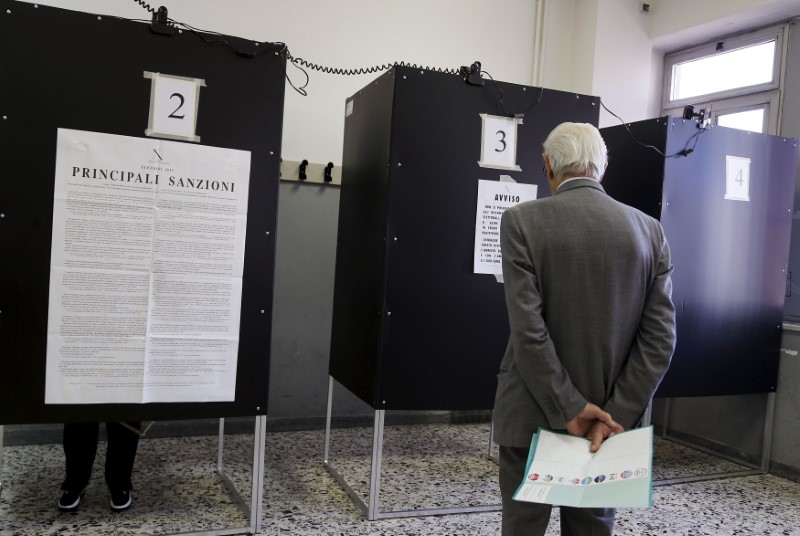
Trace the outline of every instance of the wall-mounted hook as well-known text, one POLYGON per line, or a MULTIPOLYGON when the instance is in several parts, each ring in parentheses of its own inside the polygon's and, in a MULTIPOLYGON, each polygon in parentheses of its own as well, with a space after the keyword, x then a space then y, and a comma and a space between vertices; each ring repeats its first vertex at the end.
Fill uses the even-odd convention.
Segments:
POLYGON ((337 186, 341 185, 341 177, 342 167, 331 162, 325 163, 319 163, 307 160, 297 160, 293 161, 285 160, 281 160, 280 169, 280 176, 282 181, 292 181, 305 184, 314 184, 330 186, 337 186))

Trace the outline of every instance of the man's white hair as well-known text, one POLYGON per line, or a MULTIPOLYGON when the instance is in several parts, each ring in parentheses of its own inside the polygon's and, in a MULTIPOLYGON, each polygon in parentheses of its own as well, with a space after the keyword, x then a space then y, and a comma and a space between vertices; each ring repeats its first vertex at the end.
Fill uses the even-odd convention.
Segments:
POLYGON ((544 152, 549 158, 553 174, 556 180, 568 175, 578 175, 585 176, 600 180, 604 173, 607 161, 607 148, 597 128, 588 123, 578 123, 566 122, 557 126, 548 136, 543 145, 544 152))

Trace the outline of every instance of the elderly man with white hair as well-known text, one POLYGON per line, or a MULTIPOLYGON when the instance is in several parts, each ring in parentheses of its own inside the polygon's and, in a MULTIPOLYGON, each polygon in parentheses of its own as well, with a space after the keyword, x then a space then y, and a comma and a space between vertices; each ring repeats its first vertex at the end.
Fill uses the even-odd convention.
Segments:
MULTIPOLYGON (((503 504, 502 535, 544 535, 553 508, 549 505, 514 501, 512 497, 522 480, 532 435, 541 427, 590 438, 590 451, 596 451, 607 437, 637 425, 668 367, 675 347, 675 315, 671 295, 671 270, 669 249, 660 222, 609 197, 600 184, 607 164, 607 150, 599 131, 591 124, 564 123, 556 127, 544 141, 544 164, 552 196, 520 204, 504 212, 500 229, 506 301, 510 325, 510 340, 500 368, 493 416, 496 440, 500 446, 500 485, 503 504)), ((561 534, 576 536, 613 534, 614 509, 561 508, 561 534)))

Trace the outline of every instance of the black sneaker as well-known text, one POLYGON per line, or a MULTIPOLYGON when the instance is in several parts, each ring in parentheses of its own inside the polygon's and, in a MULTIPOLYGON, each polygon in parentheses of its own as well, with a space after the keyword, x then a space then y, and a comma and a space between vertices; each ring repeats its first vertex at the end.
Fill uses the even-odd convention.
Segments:
POLYGON ((109 489, 110 497, 110 506, 112 511, 119 512, 128 509, 132 504, 132 497, 129 490, 115 490, 109 489))
POLYGON ((58 502, 58 509, 63 512, 71 512, 78 509, 81 499, 85 492, 86 488, 79 490, 63 490, 62 495, 58 502))

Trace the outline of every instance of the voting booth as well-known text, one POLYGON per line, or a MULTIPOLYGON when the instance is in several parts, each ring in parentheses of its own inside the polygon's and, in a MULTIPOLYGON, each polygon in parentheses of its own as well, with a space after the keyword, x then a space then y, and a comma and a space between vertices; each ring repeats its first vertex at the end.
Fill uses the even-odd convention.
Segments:
POLYGON ((267 410, 275 238, 286 55, 285 46, 179 28, 167 22, 138 22, 5 0, 0 0, 0 145, 4 154, 0 201, 0 424, 188 419, 256 415, 254 484, 248 531, 253 532, 260 519, 265 418, 267 410))
POLYGON ((674 357, 656 397, 709 396, 772 392, 776 389, 792 212, 797 142, 793 139, 715 126, 699 129, 696 121, 667 117, 629 124, 635 139, 657 147, 666 157, 636 143, 623 125, 601 130, 609 151, 609 165, 602 184, 611 196, 660 220, 671 249, 673 294, 676 309, 678 336, 674 357), (670 156, 692 149, 686 156, 670 156))
MULTIPOLYGON (((717 126, 702 127, 697 121, 671 117, 665 117, 601 129, 609 151, 609 165, 603 181, 604 188, 613 197, 660 220, 671 249, 673 293, 677 323, 677 344, 672 363, 655 397, 694 397, 775 392, 777 380, 793 206, 797 140, 717 126)), ((771 416, 766 416, 765 441, 771 437, 771 416)), ((762 451, 768 464, 769 449, 762 451)))
MULTIPOLYGON (((503 285, 496 279, 500 273, 499 224, 503 210, 521 201, 550 196, 542 161, 542 143, 550 131, 562 121, 597 123, 600 104, 596 97, 488 80, 481 84, 465 76, 396 65, 346 101, 341 197, 340 201, 330 365, 331 393, 335 380, 375 410, 375 431, 382 433, 385 410, 487 410, 493 408, 497 372, 508 341, 509 332, 503 285)), ((371 520, 383 516, 374 503, 368 507, 360 505, 371 520)), ((374 456, 380 456, 380 437, 375 439, 374 456)))

